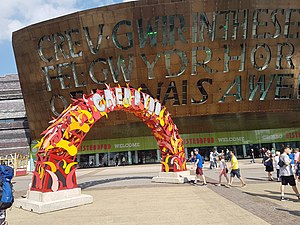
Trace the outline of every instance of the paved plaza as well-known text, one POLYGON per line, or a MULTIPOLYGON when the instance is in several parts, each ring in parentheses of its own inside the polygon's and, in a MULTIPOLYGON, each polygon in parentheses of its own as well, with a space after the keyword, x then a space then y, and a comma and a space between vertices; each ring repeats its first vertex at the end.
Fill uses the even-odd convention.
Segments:
MULTIPOLYGON (((82 224, 122 224, 126 225, 143 224, 177 224, 246 224, 298 224, 300 219, 300 204, 292 193, 291 188, 288 187, 286 196, 291 200, 286 202, 281 202, 279 190, 280 183, 267 181, 267 176, 261 163, 250 164, 248 160, 241 160, 240 164, 241 170, 247 184, 246 188, 241 188, 237 179, 231 189, 224 187, 218 187, 214 185, 218 177, 218 169, 210 170, 206 161, 204 171, 208 179, 208 186, 185 184, 159 184, 151 182, 151 178, 157 175, 160 169, 160 164, 104 168, 82 169, 77 171, 78 182, 84 194, 91 194, 94 198, 94 203, 92 204, 54 212, 40 215, 15 208, 9 209, 7 219, 10 225, 55 224, 71 225, 82 224)), ((31 175, 14 178, 15 197, 19 197, 25 194, 31 179, 31 175)))

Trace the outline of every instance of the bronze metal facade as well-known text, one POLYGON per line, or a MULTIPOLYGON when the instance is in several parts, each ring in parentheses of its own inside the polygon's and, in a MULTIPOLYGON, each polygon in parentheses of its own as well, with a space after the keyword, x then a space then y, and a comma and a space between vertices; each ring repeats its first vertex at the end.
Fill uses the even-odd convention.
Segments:
MULTIPOLYGON (((48 125, 48 121, 62 110, 71 100, 95 89, 105 88, 105 83, 113 86, 118 84, 123 85, 127 83, 136 88, 141 87, 165 104, 172 115, 181 133, 209 132, 247 130, 292 127, 299 127, 300 94, 299 90, 300 44, 299 40, 300 2, 296 0, 279 1, 261 0, 143 0, 134 2, 113 5, 79 12, 36 24, 17 31, 13 35, 13 45, 32 138, 37 140, 40 134, 48 125)), ((108 120, 99 122, 88 135, 87 139, 111 138, 149 135, 150 131, 144 125, 131 115, 120 112, 110 114, 108 120)))

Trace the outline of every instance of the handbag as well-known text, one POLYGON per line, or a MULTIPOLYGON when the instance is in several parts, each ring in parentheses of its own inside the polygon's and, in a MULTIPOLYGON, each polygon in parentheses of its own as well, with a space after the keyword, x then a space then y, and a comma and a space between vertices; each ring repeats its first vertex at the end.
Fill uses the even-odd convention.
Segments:
POLYGON ((226 174, 229 172, 227 167, 225 171, 226 171, 226 174))
POLYGON ((283 167, 285 164, 285 162, 283 160, 279 159, 278 165, 279 167, 283 167))
POLYGON ((264 166, 271 166, 272 164, 272 160, 270 158, 267 162, 265 159, 264 164, 264 166))

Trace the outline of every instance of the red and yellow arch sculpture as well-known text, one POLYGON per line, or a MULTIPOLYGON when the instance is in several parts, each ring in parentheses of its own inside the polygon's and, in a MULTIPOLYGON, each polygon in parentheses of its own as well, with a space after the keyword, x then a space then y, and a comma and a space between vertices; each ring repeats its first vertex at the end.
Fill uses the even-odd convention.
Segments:
POLYGON ((38 147, 37 160, 32 182, 31 190, 34 191, 48 192, 76 188, 77 184, 75 171, 77 162, 75 161, 78 148, 85 136, 96 122, 103 117, 107 118, 109 112, 121 110, 132 113, 139 118, 151 129, 161 151, 162 159, 162 172, 176 172, 186 170, 186 160, 184 150, 183 142, 179 135, 178 130, 171 118, 165 107, 161 106, 160 102, 147 94, 133 88, 128 87, 116 87, 112 88, 108 86, 106 90, 98 90, 94 93, 89 95, 84 95, 82 99, 75 100, 72 104, 61 113, 59 117, 49 123, 53 123, 42 133, 43 137, 36 147, 38 147))

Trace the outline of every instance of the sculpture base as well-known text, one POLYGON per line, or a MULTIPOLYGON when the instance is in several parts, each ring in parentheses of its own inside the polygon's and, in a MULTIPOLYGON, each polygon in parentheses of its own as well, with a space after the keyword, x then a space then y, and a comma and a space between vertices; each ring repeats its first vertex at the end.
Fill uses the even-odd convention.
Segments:
POLYGON ((16 199, 14 203, 15 207, 30 211, 36 213, 40 214, 59 210, 74 207, 92 203, 93 201, 93 196, 81 194, 81 188, 75 188, 73 189, 66 190, 62 190, 55 192, 46 192, 46 193, 35 191, 28 191, 27 198, 21 199, 16 199))
POLYGON ((189 181, 190 171, 181 171, 179 172, 160 172, 158 176, 152 178, 152 181, 158 183, 169 183, 178 184, 182 184, 189 181))

